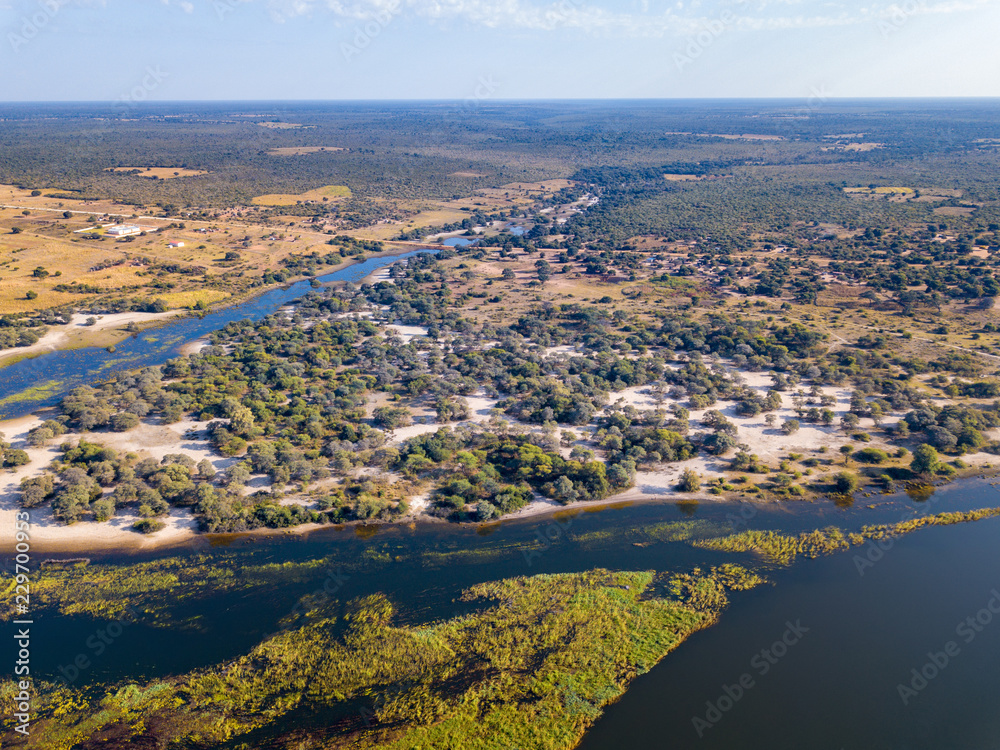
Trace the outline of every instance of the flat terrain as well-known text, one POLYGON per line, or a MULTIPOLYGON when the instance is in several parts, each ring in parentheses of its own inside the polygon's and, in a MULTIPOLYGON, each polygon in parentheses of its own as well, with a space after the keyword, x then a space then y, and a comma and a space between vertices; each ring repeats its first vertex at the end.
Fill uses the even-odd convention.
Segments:
POLYGON ((187 177, 193 177, 208 174, 206 170, 196 170, 179 167, 112 167, 106 171, 121 173, 136 173, 137 176, 149 179, 161 179, 166 180, 187 177))

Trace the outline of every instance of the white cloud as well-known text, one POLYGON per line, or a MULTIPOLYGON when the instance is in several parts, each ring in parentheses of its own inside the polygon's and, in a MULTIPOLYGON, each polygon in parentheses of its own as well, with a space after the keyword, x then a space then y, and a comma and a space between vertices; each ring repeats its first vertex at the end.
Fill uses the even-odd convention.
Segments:
MULTIPOLYGON (((194 4, 186 0, 181 0, 175 4, 182 9, 182 11, 188 14, 192 14, 194 11, 194 4)), ((162 4, 169 6, 173 4, 171 0, 161 0, 162 4)))
POLYGON ((657 3, 644 0, 630 4, 634 11, 626 12, 599 4, 599 0, 556 0, 547 3, 528 0, 266 0, 272 15, 280 20, 325 12, 336 18, 358 20, 406 15, 437 22, 460 21, 481 27, 531 31, 551 31, 564 28, 600 35, 632 37, 657 37, 694 34, 723 22, 727 27, 756 31, 776 31, 857 25, 900 16, 937 15, 971 12, 986 6, 1000 4, 1000 0, 946 0, 929 4, 923 0, 878 0, 866 3, 861 0, 836 0, 812 4, 797 0, 719 0, 676 2, 667 10, 656 10, 657 3))

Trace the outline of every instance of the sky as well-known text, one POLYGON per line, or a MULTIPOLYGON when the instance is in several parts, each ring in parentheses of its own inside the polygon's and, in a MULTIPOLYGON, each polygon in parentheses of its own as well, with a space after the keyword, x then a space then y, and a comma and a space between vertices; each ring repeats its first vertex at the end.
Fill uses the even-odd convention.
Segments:
POLYGON ((0 0, 0 101, 458 99, 776 97, 786 98, 1000 96, 999 0, 531 0, 0 0))

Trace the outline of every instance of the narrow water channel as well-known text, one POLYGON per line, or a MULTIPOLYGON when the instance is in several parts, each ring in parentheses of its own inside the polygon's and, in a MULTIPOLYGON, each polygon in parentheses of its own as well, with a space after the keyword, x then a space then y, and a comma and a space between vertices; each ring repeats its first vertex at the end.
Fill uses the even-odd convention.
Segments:
MULTIPOLYGON (((173 319, 160 326, 140 332, 118 344, 113 352, 97 348, 56 351, 0 367, 0 420, 24 415, 42 407, 54 405, 69 389, 104 378, 119 370, 159 365, 176 356, 182 346, 223 327, 231 322, 248 319, 259 320, 314 289, 310 279, 265 292, 245 302, 208 313, 202 317, 192 316, 173 319), (42 391, 33 394, 31 390, 40 387, 42 391)), ((374 257, 316 278, 322 283, 341 281, 357 282, 377 270, 428 250, 418 250, 390 257, 374 257)))

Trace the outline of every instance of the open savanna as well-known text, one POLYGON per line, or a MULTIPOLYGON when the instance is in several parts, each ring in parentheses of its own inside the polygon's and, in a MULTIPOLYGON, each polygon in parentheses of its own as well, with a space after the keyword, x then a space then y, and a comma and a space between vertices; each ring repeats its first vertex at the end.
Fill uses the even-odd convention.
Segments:
POLYGON ((322 152, 337 152, 346 150, 345 148, 332 146, 300 146, 296 147, 280 147, 269 150, 267 154, 278 156, 286 156, 305 155, 322 152))
POLYGON ((180 167, 153 167, 145 166, 143 167, 114 167, 106 169, 105 171, 120 173, 138 172, 137 176, 149 179, 173 179, 183 177, 192 177, 210 173, 204 170, 196 170, 180 167))
MULTIPOLYGON (((391 239, 403 231, 436 227, 462 221, 476 211, 490 213, 502 211, 515 212, 531 205, 537 200, 550 197, 559 190, 571 186, 571 181, 563 179, 554 179, 541 182, 512 183, 496 188, 478 189, 473 195, 448 201, 432 201, 428 200, 401 202, 399 208, 416 213, 403 221, 386 222, 360 228, 346 233, 359 238, 377 240, 391 239)), ((473 173, 455 173, 456 177, 471 177, 473 173)))
POLYGON ((350 197, 351 193, 349 187, 337 185, 328 185, 296 195, 288 194, 271 194, 254 197, 253 201, 254 205, 270 206, 287 206, 309 201, 319 201, 344 198, 350 197))
POLYGON ((64 306, 85 307, 101 297, 125 295, 143 299, 161 299, 172 307, 189 307, 196 303, 216 304, 229 298, 241 283, 227 284, 222 290, 215 288, 223 274, 234 274, 246 281, 280 267, 280 261, 287 256, 319 249, 327 237, 314 233, 285 234, 269 226, 190 221, 182 224, 161 218, 124 219, 155 230, 122 242, 106 236, 96 240, 83 230, 110 222, 104 214, 74 214, 67 218, 54 209, 56 201, 35 196, 34 203, 22 202, 24 195, 14 195, 18 208, 0 209, 0 314, 25 313, 64 306), (56 291, 64 285, 77 285, 87 291, 56 291), (226 260, 226 253, 237 252, 237 259, 226 260), (170 243, 183 243, 183 247, 170 247, 170 243))
POLYGON ((68 211, 81 222, 89 216, 111 215, 128 216, 134 212, 133 207, 120 205, 110 199, 100 200, 85 200, 69 199, 60 196, 72 194, 56 186, 43 187, 33 190, 23 189, 13 185, 0 184, 0 206, 14 206, 18 209, 38 211, 53 219, 60 218, 63 212, 68 211), (40 195, 32 195, 36 191, 40 195))

